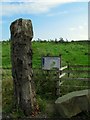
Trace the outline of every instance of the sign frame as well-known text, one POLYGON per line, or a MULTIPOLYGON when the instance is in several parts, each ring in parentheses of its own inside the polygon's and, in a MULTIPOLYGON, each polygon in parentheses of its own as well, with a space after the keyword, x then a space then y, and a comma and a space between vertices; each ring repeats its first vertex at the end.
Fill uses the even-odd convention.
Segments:
POLYGON ((42 56, 42 69, 45 70, 59 70, 61 67, 61 55, 57 56, 42 56), (47 65, 46 66, 46 64, 47 64, 47 65), (51 67, 51 65, 52 65, 52 66, 51 67))

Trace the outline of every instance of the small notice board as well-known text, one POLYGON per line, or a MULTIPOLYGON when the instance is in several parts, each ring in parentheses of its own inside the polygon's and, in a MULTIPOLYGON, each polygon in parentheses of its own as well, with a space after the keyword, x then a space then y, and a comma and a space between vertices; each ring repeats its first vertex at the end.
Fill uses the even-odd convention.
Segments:
POLYGON ((51 57, 47 56, 43 56, 45 57, 42 57, 42 69, 47 70, 56 69, 60 69, 61 65, 61 57, 59 56, 60 57, 55 56, 57 57, 53 57, 49 56, 51 57))

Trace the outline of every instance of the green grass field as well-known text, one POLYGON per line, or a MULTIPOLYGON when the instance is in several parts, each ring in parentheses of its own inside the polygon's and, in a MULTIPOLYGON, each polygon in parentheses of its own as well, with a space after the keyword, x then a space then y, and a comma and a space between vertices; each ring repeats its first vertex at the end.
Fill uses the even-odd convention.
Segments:
MULTIPOLYGON (((65 43, 67 42, 62 43, 48 42, 32 42, 33 56, 33 66, 34 76, 35 84, 36 88, 37 98, 41 111, 41 112, 45 113, 46 111, 47 102, 48 103, 53 101, 53 100, 55 101, 57 97, 55 95, 55 83, 57 78, 57 74, 55 72, 51 72, 43 71, 40 69, 37 68, 41 68, 41 60, 42 56, 46 56, 48 54, 52 56, 59 56, 61 53, 62 61, 62 66, 67 65, 67 63, 68 61, 70 65, 88 65, 89 63, 89 56, 88 58, 89 50, 89 43, 84 41, 85 42, 71 42, 65 43)), ((17 111, 17 110, 13 108, 14 103, 13 100, 13 84, 11 70, 11 61, 10 46, 10 42, 2 42, 2 79, 2 83, 3 107, 3 114, 4 112, 7 116, 9 114, 10 116, 15 118, 23 116, 21 117, 25 116, 24 115, 21 110, 17 111)), ((70 92, 83 89, 87 89, 89 86, 88 82, 84 81, 77 81, 73 80, 71 83, 71 80, 67 80, 69 81, 64 81, 63 86, 62 84, 61 89, 62 95, 66 94, 69 92, 70 92)), ((88 77, 88 74, 84 73, 85 74, 75 74, 75 77, 81 77, 85 76, 88 77)), ((50 112, 49 115, 51 114, 50 112)))
MULTIPOLYGON (((64 65, 68 62, 67 61, 71 64, 76 65, 76 64, 87 65, 88 63, 88 42, 73 42, 63 43, 47 42, 32 42, 33 56, 33 68, 41 68, 41 57, 45 55, 50 54, 52 56, 59 56, 61 53, 62 57, 62 65, 64 65)), ((11 59, 9 58, 11 58, 10 54, 11 56, 10 51, 10 43, 8 42, 3 42, 2 45, 2 67, 5 68, 11 68, 11 59)))

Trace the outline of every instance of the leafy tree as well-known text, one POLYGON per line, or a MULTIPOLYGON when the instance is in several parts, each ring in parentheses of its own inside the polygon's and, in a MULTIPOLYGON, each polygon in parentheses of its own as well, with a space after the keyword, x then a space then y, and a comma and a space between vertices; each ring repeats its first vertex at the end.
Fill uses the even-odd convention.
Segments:
POLYGON ((61 36, 59 39, 59 42, 64 42, 64 40, 61 36))

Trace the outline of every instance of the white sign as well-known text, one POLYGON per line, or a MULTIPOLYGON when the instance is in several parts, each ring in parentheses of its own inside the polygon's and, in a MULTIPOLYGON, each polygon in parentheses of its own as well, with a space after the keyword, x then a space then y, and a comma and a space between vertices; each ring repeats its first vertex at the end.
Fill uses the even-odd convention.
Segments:
POLYGON ((55 69, 60 69, 60 59, 61 61, 60 57, 49 57, 45 56, 47 57, 42 57, 42 69, 48 70, 55 69))

